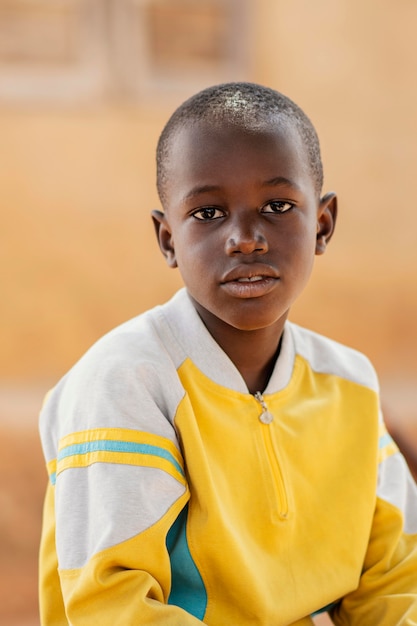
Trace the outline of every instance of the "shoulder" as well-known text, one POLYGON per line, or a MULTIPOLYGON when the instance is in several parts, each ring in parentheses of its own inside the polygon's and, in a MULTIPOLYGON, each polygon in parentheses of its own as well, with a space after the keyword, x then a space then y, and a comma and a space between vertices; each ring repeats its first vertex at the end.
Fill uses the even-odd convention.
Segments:
MULTIPOLYGON (((99 339, 79 360, 58 383, 51 392, 41 414, 41 429, 49 427, 52 421, 60 425, 60 436, 83 429, 105 427, 141 428, 147 430, 149 420, 154 423, 162 416, 171 419, 184 393, 176 373, 178 365, 184 357, 181 346, 169 325, 170 311, 175 311, 178 305, 173 306, 172 302, 154 308, 120 325, 99 339)), ((156 431, 162 433, 164 428, 156 431)))
POLYGON ((90 372, 100 375, 115 368, 127 371, 137 368, 155 367, 160 368, 166 360, 173 362, 176 367, 184 357, 180 344, 177 340, 175 329, 170 318, 181 317, 182 298, 178 295, 164 305, 159 305, 121 324, 107 333, 94 343, 73 367, 69 374, 75 371, 82 370, 84 374, 90 372))
POLYGON ((67 374, 71 376, 82 370, 84 376, 91 373, 95 376, 102 376, 108 371, 113 371, 114 369, 127 370, 156 362, 160 359, 165 348, 158 336, 157 309, 152 309, 118 326, 103 336, 91 346, 67 374))
POLYGON ((288 326, 293 338, 295 353, 308 362, 312 370, 318 373, 333 375, 370 388, 377 392, 379 388, 377 376, 371 361, 363 353, 320 334, 297 325, 291 322, 288 326))

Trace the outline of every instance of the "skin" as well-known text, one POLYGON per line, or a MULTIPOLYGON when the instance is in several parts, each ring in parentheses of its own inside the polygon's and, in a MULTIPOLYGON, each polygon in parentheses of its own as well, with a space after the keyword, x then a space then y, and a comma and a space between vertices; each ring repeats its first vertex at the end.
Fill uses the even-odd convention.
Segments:
POLYGON ((274 118, 258 130, 250 130, 223 123, 216 126, 201 122, 179 130, 173 138, 169 163, 169 172, 164 212, 153 211, 153 218, 160 248, 169 266, 179 268, 186 287, 202 320, 213 337, 239 370, 251 394, 265 388, 277 358, 284 325, 291 307, 308 282, 316 254, 323 254, 333 233, 337 210, 336 196, 333 192, 319 197, 309 168, 305 149, 297 131, 274 118))

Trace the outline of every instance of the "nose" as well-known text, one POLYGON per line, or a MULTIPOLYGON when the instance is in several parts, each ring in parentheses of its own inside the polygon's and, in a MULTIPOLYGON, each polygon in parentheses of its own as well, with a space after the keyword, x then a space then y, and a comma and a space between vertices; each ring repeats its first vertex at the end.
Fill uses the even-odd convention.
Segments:
POLYGON ((226 254, 231 255, 242 254, 246 255, 255 254, 265 254, 268 250, 268 243, 259 225, 256 221, 242 218, 234 220, 231 226, 230 232, 226 241, 226 254))

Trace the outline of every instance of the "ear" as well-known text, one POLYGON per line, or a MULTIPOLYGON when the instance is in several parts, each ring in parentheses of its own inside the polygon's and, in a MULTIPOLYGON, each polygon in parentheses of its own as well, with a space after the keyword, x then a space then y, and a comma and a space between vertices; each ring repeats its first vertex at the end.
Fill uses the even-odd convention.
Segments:
POLYGON ((316 249, 315 251, 316 255, 324 254, 328 243, 330 240, 334 232, 337 215, 337 195, 333 192, 329 192, 322 197, 319 204, 317 219, 317 228, 316 249))
POLYGON ((177 267, 174 244, 170 227, 166 215, 161 211, 157 210, 153 210, 151 214, 157 238, 159 246, 164 256, 169 267, 173 268, 177 267))

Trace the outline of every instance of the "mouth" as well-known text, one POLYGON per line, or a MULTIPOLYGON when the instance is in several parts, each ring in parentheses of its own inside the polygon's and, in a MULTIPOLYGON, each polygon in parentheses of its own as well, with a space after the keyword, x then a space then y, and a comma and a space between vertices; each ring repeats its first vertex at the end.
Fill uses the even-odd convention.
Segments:
POLYGON ((264 276, 252 276, 250 277, 245 277, 239 278, 238 277, 237 282, 244 283, 249 283, 256 282, 260 281, 264 279, 264 276))
POLYGON ((221 282, 221 287, 230 295, 237 298, 254 298, 263 296, 273 290, 279 280, 279 274, 272 266, 258 264, 260 265, 239 265, 227 273, 221 282))

